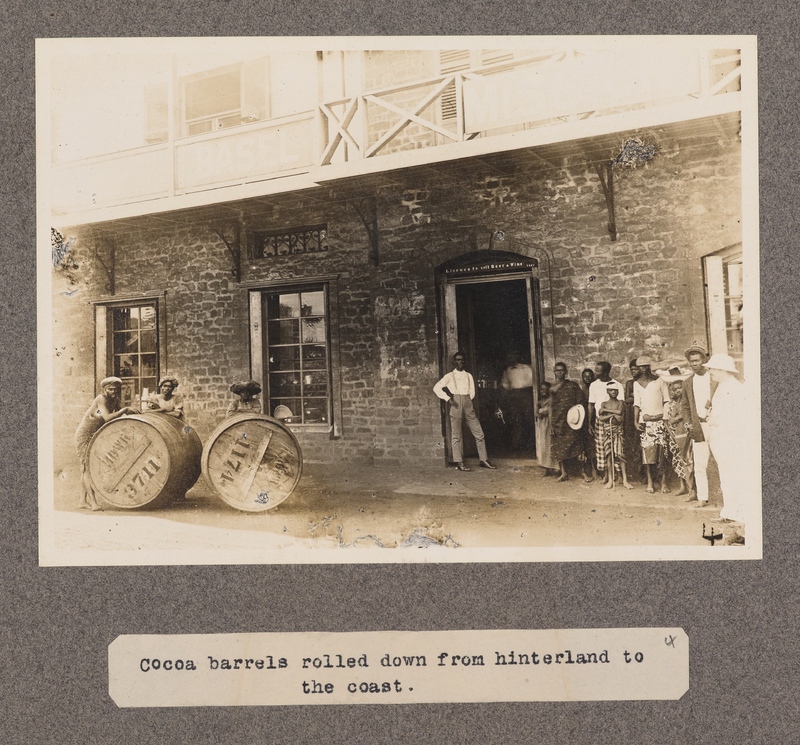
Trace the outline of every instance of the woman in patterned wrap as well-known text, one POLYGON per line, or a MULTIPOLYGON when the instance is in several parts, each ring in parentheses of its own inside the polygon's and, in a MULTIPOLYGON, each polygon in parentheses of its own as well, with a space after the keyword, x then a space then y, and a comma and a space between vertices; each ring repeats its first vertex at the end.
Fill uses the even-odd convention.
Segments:
POLYGON ((571 459, 580 457, 583 451, 583 435, 582 430, 575 430, 570 427, 567 421, 567 411, 577 404, 583 405, 584 399, 583 393, 577 383, 566 378, 567 372, 566 364, 562 362, 557 362, 554 368, 555 381, 551 386, 551 414, 550 418, 552 433, 551 458, 559 463, 560 473, 558 481, 566 481, 568 477, 566 470, 566 461, 571 459))

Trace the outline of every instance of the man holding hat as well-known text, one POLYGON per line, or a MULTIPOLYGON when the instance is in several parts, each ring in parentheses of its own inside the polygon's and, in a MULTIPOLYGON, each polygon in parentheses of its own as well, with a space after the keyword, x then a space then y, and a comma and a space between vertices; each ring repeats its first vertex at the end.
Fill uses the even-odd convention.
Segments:
POLYGON ((693 374, 684 382, 680 407, 685 427, 690 438, 693 457, 696 494, 691 494, 687 501, 698 500, 697 507, 704 507, 708 506, 709 492, 707 470, 710 453, 707 438, 707 420, 711 406, 712 390, 712 381, 705 364, 708 359, 708 353, 702 346, 693 345, 686 350, 685 355, 693 374))

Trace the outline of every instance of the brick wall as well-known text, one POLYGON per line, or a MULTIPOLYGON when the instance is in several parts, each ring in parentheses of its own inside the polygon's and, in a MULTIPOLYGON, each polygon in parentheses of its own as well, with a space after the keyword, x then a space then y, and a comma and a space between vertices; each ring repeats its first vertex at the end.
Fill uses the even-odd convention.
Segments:
MULTIPOLYGON (((504 230, 507 240, 495 248, 551 259, 541 263, 544 300, 552 289, 554 329, 547 360, 564 359, 575 378, 583 366, 608 358, 621 378, 628 358, 646 352, 660 359, 680 355, 689 343, 706 341, 701 256, 740 241, 738 145, 719 145, 658 156, 649 167, 621 173, 616 184, 618 241, 609 241, 606 206, 597 175, 583 163, 569 159, 535 171, 526 166, 497 177, 480 162, 449 176, 446 166, 400 175, 401 184, 377 190, 380 264, 370 263, 368 236, 353 207, 333 193, 306 206, 299 198, 290 210, 277 208, 256 227, 284 228, 327 222, 328 252, 272 257, 245 262, 241 287, 233 280, 231 259, 222 241, 203 220, 175 227, 155 219, 148 230, 117 229, 117 296, 164 291, 168 351, 160 372, 178 376, 187 404, 187 416, 204 439, 220 420, 230 399, 229 383, 249 375, 248 288, 279 279, 338 275, 332 327, 341 364, 334 372, 341 405, 340 438, 299 430, 304 456, 310 461, 357 460, 382 464, 443 458, 440 407, 430 388, 441 374, 434 269, 445 261, 486 246, 493 230, 504 230)), ((77 284, 56 276, 54 328, 58 348, 54 350, 56 469, 74 462, 72 434, 94 391, 94 337, 90 299, 105 295, 104 276, 92 254, 92 232, 83 228, 66 232, 76 236, 77 284)))

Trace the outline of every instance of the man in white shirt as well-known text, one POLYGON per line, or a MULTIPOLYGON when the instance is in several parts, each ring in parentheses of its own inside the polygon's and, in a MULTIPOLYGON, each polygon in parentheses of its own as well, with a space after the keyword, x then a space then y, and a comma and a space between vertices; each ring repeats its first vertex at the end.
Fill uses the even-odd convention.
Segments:
POLYGON ((503 398, 504 406, 508 411, 512 434, 511 444, 514 451, 532 449, 534 444, 533 426, 534 422, 533 391, 533 375, 531 366, 523 362, 519 352, 512 352, 507 355, 507 366, 502 375, 500 384, 503 391, 503 398))
POLYGON ((463 462, 462 435, 463 422, 466 422, 476 441, 481 467, 494 470, 495 468, 488 460, 484 433, 473 407, 473 400, 475 396, 475 386, 473 376, 465 370, 465 354, 458 352, 454 355, 455 369, 448 373, 435 385, 433 390, 437 397, 449 403, 449 412, 451 427, 451 438, 453 458, 459 471, 471 471, 463 462))

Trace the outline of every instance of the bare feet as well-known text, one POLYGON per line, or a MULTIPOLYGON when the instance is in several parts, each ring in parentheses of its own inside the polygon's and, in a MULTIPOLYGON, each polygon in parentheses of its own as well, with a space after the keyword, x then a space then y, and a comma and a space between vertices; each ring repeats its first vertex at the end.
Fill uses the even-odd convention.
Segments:
POLYGON ((651 485, 646 488, 646 493, 653 494, 655 490, 654 489, 652 485, 651 485))
POLYGON ((609 480, 605 487, 606 489, 610 489, 609 490, 614 488, 614 482, 609 480))
POLYGON ((688 493, 688 491, 685 486, 682 486, 680 490, 676 492, 676 496, 682 496, 688 493))
POLYGON ((623 485, 626 489, 630 490, 634 488, 628 481, 623 481, 623 485))
POLYGON ((587 483, 589 483, 593 482, 594 479, 590 476, 588 475, 584 475, 584 481, 587 483))
POLYGON ((564 474, 561 474, 557 480, 557 482, 563 482, 569 480, 567 474, 563 473, 564 474))
POLYGON ((665 485, 661 487, 661 493, 663 494, 667 494, 671 493, 671 491, 668 486, 665 485))

